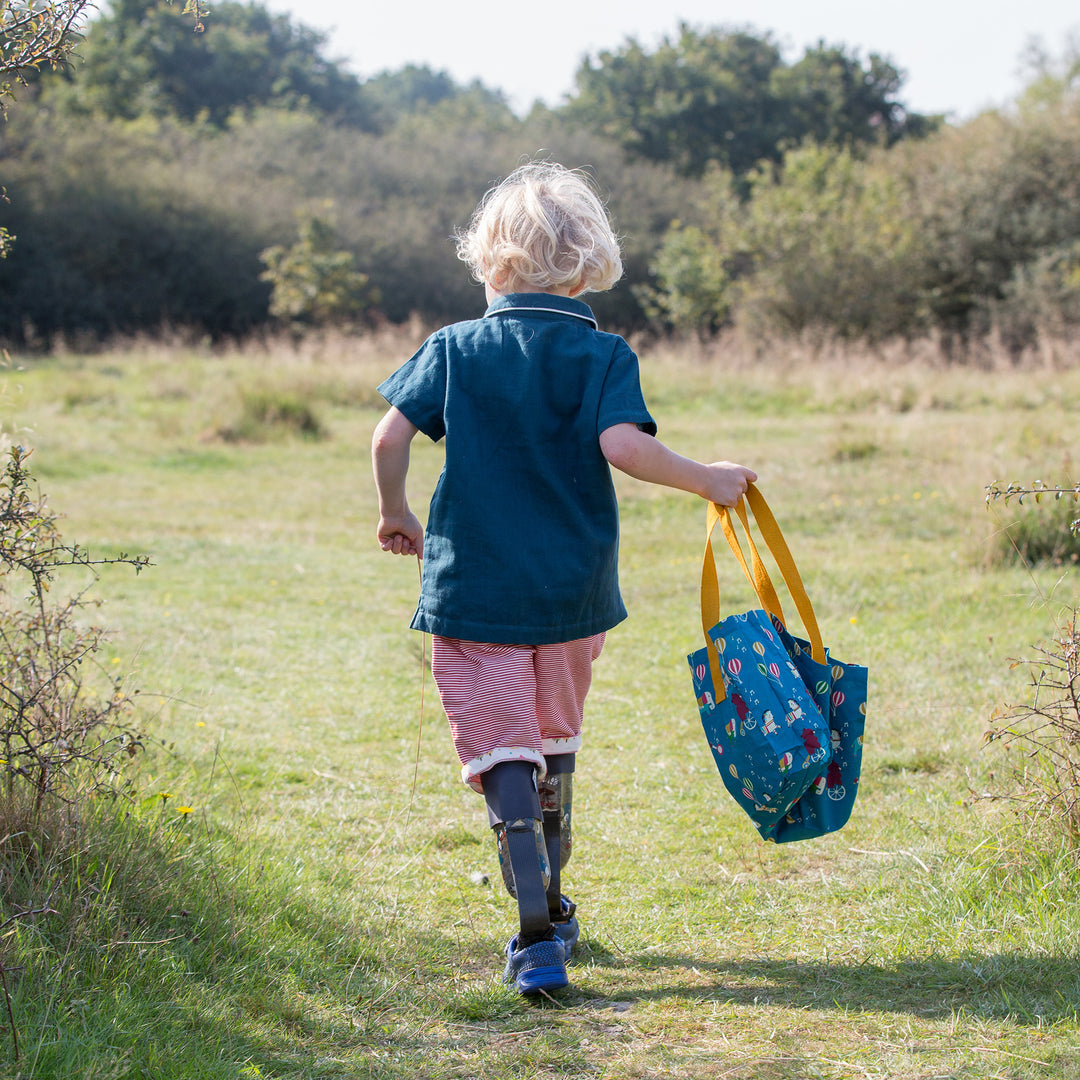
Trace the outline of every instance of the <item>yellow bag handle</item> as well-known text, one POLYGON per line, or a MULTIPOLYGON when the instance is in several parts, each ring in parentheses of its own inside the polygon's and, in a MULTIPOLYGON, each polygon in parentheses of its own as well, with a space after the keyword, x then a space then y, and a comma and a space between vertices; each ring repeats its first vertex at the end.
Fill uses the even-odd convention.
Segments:
POLYGON ((702 627, 716 701, 723 701, 726 696, 719 663, 719 653, 708 632, 720 619, 719 586, 712 541, 715 526, 719 522, 731 549, 766 611, 785 622, 778 597, 750 534, 747 506, 756 521, 763 540, 779 569, 805 628, 814 661, 824 664, 827 660, 814 610, 792 555, 773 514, 760 491, 751 482, 745 496, 736 505, 735 510, 746 532, 751 552, 751 569, 747 564, 733 526, 729 509, 710 502, 707 509, 707 534, 703 558, 700 591, 702 627))

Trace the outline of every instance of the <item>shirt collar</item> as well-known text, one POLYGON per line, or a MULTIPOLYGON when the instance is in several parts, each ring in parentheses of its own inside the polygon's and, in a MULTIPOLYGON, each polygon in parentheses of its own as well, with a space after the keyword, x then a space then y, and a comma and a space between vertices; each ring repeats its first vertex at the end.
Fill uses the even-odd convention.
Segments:
POLYGON ((588 305, 575 299, 549 293, 537 292, 509 294, 497 297, 492 301, 485 314, 485 318, 506 313, 527 314, 531 312, 572 316, 589 323, 594 329, 598 329, 598 323, 588 305))

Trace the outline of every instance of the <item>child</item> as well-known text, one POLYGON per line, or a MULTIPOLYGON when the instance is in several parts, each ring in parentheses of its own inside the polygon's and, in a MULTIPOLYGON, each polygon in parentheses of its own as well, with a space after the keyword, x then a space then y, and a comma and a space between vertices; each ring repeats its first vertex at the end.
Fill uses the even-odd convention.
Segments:
POLYGON ((692 492, 723 505, 734 505, 757 474, 730 462, 704 464, 679 456, 658 441, 640 389, 636 356, 622 338, 602 332, 579 294, 610 289, 623 273, 618 243, 599 199, 582 175, 554 164, 534 163, 520 168, 486 195, 458 243, 458 254, 485 288, 488 307, 485 317, 444 327, 378 389, 391 406, 375 430, 372 453, 379 504, 378 541, 385 552, 423 557, 421 595, 411 627, 432 634, 431 666, 467 784, 484 795, 496 837, 504 882, 518 903, 519 929, 507 944, 505 979, 527 995, 567 985, 566 961, 579 934, 574 905, 561 893, 560 872, 569 858, 572 777, 592 665, 603 647, 605 632, 626 617, 617 580, 618 512, 609 465, 640 479, 692 492), (410 444, 417 431, 445 444, 445 464, 431 501, 426 531, 409 507, 405 491, 410 444))

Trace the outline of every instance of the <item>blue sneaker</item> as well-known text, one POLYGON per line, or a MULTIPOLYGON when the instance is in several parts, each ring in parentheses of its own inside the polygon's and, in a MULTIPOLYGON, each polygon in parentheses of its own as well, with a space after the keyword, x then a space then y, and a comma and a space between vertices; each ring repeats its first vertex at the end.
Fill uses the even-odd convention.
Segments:
POLYGON ((556 935, 563 943, 566 962, 570 960, 573 949, 579 939, 580 933, 579 925, 575 914, 576 906, 563 894, 560 899, 560 915, 558 919, 554 919, 552 924, 556 935))
POLYGON ((507 963, 503 978, 506 983, 514 983, 521 994, 531 994, 559 989, 569 984, 565 966, 565 951, 561 940, 557 937, 550 940, 542 940, 522 949, 517 949, 518 935, 513 935, 506 947, 507 963))

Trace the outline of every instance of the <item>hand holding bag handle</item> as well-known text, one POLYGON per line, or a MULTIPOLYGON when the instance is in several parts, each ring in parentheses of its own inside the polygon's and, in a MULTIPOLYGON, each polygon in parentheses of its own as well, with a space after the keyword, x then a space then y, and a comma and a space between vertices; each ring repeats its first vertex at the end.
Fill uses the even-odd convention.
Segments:
POLYGON ((753 570, 748 567, 734 530, 728 508, 709 502, 707 514, 707 533, 701 576, 701 608, 702 626, 716 701, 722 701, 726 695, 716 648, 709 636, 709 631, 720 619, 719 586, 712 541, 715 526, 720 521, 728 543, 766 611, 784 621, 778 597, 750 534, 746 505, 750 508, 766 546, 776 562, 803 622, 815 661, 824 665, 826 656, 815 614, 795 562, 777 522, 760 491, 751 483, 744 498, 736 504, 735 510, 743 525, 750 545, 753 570))

